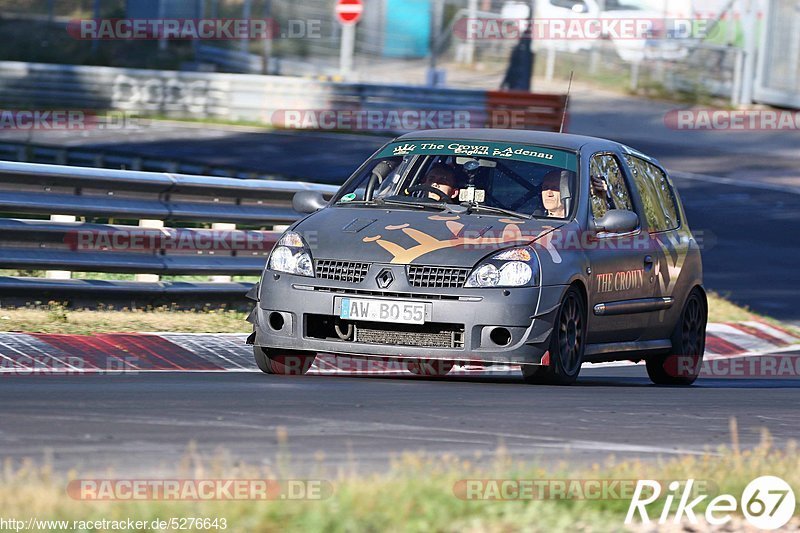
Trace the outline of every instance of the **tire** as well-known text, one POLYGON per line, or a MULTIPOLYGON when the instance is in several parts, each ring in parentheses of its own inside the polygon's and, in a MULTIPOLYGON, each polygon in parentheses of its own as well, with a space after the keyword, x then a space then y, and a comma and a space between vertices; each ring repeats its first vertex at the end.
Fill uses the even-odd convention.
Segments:
POLYGON ((413 360, 408 362, 406 366, 409 371, 417 376, 442 377, 448 374, 454 365, 453 361, 435 359, 431 360, 420 359, 418 360, 413 360))
POLYGON ((569 385, 575 382, 580 371, 585 349, 586 329, 586 306, 582 294, 576 287, 572 286, 564 294, 555 319, 549 347, 550 361, 549 366, 529 365, 522 365, 523 380, 529 384, 569 385))
POLYGON ((647 357, 646 364, 648 375, 653 383, 661 385, 679 385, 684 386, 691 385, 697 378, 702 367, 705 345, 705 334, 707 322, 707 306, 701 292, 695 288, 690 292, 675 328, 671 337, 672 347, 670 354, 647 357))
POLYGON ((255 361, 259 369, 263 372, 268 374, 283 375, 303 375, 307 373, 311 367, 316 357, 316 354, 302 351, 284 350, 277 351, 272 349, 255 346, 253 348, 255 361))

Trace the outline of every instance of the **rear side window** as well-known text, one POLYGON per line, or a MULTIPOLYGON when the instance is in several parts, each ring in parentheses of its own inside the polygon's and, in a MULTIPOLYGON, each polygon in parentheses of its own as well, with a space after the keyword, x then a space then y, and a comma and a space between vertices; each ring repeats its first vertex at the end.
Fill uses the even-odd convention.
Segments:
POLYGON ((677 229, 680 223, 675 197, 666 175, 660 168, 644 160, 627 154, 625 157, 631 172, 635 186, 639 192, 642 199, 647 222, 652 232, 659 232, 677 229))
POLYGON ((593 217, 598 220, 610 209, 633 210, 629 192, 616 157, 610 154, 597 154, 590 161, 590 176, 591 180, 590 187, 590 195, 593 217))

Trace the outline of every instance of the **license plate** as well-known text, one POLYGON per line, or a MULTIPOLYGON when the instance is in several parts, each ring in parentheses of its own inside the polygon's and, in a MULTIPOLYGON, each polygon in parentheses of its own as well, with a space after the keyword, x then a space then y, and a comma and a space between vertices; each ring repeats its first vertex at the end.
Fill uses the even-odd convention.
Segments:
POLYGON ((426 304, 422 303, 371 299, 341 298, 340 317, 341 319, 418 324, 424 324, 426 316, 426 304))

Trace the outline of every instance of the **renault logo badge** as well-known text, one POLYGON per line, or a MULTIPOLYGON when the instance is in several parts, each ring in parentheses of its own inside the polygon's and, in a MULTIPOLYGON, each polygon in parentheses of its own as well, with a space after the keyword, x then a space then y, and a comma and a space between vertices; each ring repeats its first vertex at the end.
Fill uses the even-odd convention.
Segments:
POLYGON ((389 268, 385 268, 377 275, 376 279, 377 283, 380 288, 384 289, 388 287, 393 283, 394 279, 393 273, 389 268))

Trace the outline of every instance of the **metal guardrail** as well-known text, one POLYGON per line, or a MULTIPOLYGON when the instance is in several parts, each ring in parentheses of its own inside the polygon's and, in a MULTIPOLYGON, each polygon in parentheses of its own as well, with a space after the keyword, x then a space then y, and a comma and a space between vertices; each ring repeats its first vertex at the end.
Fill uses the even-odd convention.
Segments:
MULTIPOLYGON (((113 273, 184 275, 258 275, 281 232, 275 227, 290 223, 301 217, 291 208, 292 196, 299 191, 315 190, 327 196, 337 191, 335 186, 295 182, 228 178, 76 167, 0 161, 0 212, 10 218, 0 218, 0 268, 20 270, 56 270, 113 273), (75 215, 86 219, 145 220, 163 223, 227 223, 210 229, 141 226, 12 218, 21 215, 75 215), (270 229, 248 230, 236 229, 235 223, 270 229)), ((179 283, 27 278, 6 276, 0 278, 0 302, 10 297, 38 300, 50 296, 117 296, 162 297, 170 295, 207 295, 218 300, 242 300, 251 283, 179 283)))
POLYGON ((168 228, 162 229, 103 224, 58 222, 16 219, 0 219, 0 244, 4 252, 0 255, 0 268, 28 270, 58 270, 113 273, 153 273, 175 275, 260 275, 268 254, 280 236, 280 232, 243 230, 221 231, 198 229, 168 228))
POLYGON ((279 181, 288 181, 290 177, 271 174, 261 174, 255 171, 237 167, 210 165, 177 159, 167 159, 138 155, 132 152, 75 146, 70 147, 34 144, 26 142, 10 142, 2 141, 0 145, 0 161, 7 161, 118 169, 143 171, 240 178, 255 178, 279 181))
POLYGON ((310 183, 227 178, 77 167, 8 162, 0 162, 0 213, 45 215, 58 214, 125 219, 151 219, 169 221, 227 222, 269 225, 289 223, 297 219, 299 215, 291 208, 291 200, 295 192, 302 190, 315 190, 330 194, 336 191, 337 187, 310 183))
POLYGON ((252 303, 243 296, 253 287, 253 283, 185 282, 160 282, 114 281, 79 279, 60 280, 37 278, 0 277, 0 305, 21 305, 55 301, 62 302, 66 301, 74 307, 83 307, 94 308, 101 304, 112 302, 120 302, 131 308, 162 305, 169 306, 177 305, 181 308, 200 308, 207 304, 234 304, 238 307, 249 308, 252 303))

